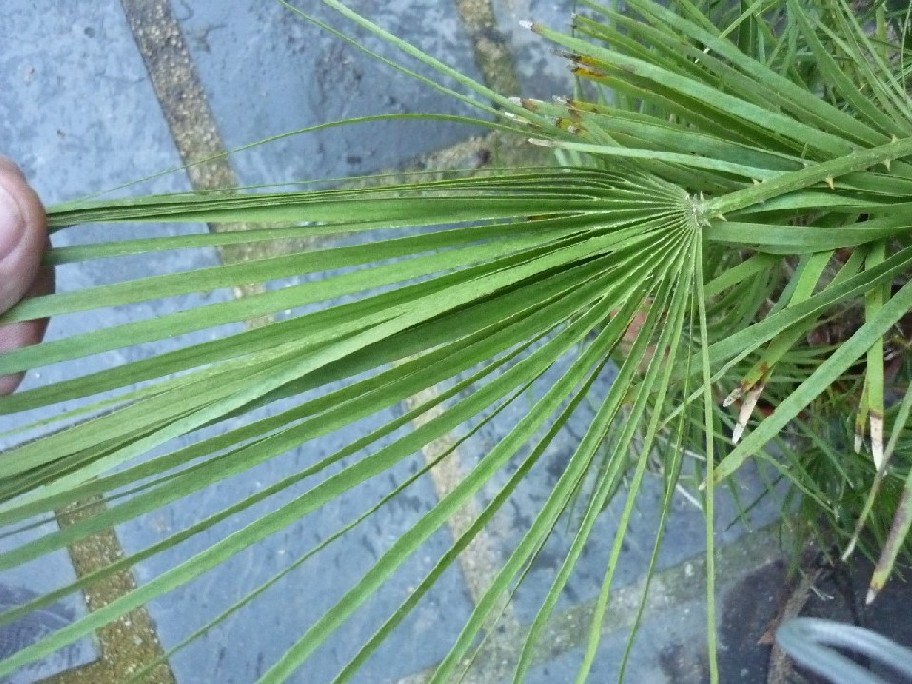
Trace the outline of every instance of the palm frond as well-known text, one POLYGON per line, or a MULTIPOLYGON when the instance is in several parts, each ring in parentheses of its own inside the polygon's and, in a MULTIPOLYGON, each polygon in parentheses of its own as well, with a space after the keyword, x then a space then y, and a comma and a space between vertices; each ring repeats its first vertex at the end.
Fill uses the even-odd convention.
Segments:
MULTIPOLYGON (((539 461, 611 363, 618 373, 545 501, 490 582, 430 681, 457 680, 557 526, 580 503, 564 556, 514 658, 517 679, 527 673, 554 608, 609 499, 625 496, 577 678, 587 678, 597 651, 622 544, 651 458, 664 458, 664 504, 648 567, 654 569, 685 451, 698 453, 707 538, 708 638, 712 681, 716 681, 713 587, 714 490, 751 458, 764 459, 793 481, 809 510, 838 514, 825 466, 858 483, 846 496, 859 511, 842 539, 869 524, 879 532, 897 515, 873 583, 882 586, 907 538, 910 464, 896 444, 907 440, 908 394, 897 412, 886 401, 885 349, 912 307, 910 220, 912 216, 912 115, 905 89, 904 52, 882 30, 874 40, 843 0, 741 3, 735 11, 630 0, 625 12, 588 0, 567 35, 534 23, 529 28, 562 48, 580 84, 577 97, 544 102, 495 93, 377 27, 335 0, 324 3, 453 81, 445 91, 478 108, 485 124, 526 137, 580 163, 365 188, 276 191, 265 188, 112 200, 88 199, 49 209, 50 227, 77 231, 82 223, 112 223, 110 242, 49 249, 46 262, 57 265, 225 245, 285 244, 284 254, 29 299, 0 317, 1 324, 267 283, 262 291, 73 335, 0 355, 0 375, 65 363, 73 377, 0 399, 0 415, 16 416, 0 465, 0 522, 14 532, 35 528, 60 509, 79 510, 101 497, 105 510, 21 544, 0 557, 0 570, 18 566, 198 493, 326 436, 360 435, 258 490, 222 505, 184 529, 0 616, 3 625, 150 557, 168 558, 169 568, 134 590, 0 662, 2 677, 208 572, 307 515, 357 491, 453 432, 451 445, 467 439, 565 359, 566 369, 459 482, 384 550, 370 569, 334 601, 267 670, 262 681, 283 681, 307 662, 419 549, 504 472, 510 476, 340 671, 338 682, 351 678, 494 518, 539 461), (855 457, 851 476, 828 441, 813 438, 816 420, 846 406, 871 428, 873 459, 855 457), (117 223, 194 223, 252 221, 251 231, 116 239, 117 223), (80 358, 166 340, 175 348, 96 373, 78 374, 80 358), (845 311, 857 312, 857 324, 826 345, 817 339, 845 311), (884 478, 907 482, 900 501, 874 495, 884 478), (204 547, 171 561, 187 539, 220 533, 204 547), (783 439, 796 424, 805 441, 783 439), (393 419, 383 412, 402 404, 409 408, 393 419), (740 403, 738 418, 721 404, 740 403), (755 419, 767 399, 770 415, 755 419)), ((217 625, 379 510, 446 456, 432 458, 365 511, 191 634, 189 640, 217 625)))

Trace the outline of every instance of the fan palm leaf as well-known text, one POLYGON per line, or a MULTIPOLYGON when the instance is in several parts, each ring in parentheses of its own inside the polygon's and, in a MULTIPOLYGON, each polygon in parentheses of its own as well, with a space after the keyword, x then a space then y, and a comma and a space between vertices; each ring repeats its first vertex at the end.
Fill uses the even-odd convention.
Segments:
MULTIPOLYGON (((74 230, 81 224, 251 222, 257 227, 241 232, 160 236, 106 243, 49 249, 47 262, 62 265, 133 254, 282 241, 299 247, 285 254, 44 296, 23 302, 0 319, 6 323, 266 282, 279 283, 258 293, 82 333, 0 355, 0 375, 59 364, 138 344, 187 339, 169 352, 0 398, 0 414, 20 416, 0 462, 0 523, 15 531, 33 529, 62 509, 77 510, 102 497, 105 510, 22 543, 0 557, 0 570, 15 567, 185 498, 322 437, 361 428, 363 420, 407 401, 408 410, 294 472, 134 554, 0 616, 3 625, 245 513, 248 521, 121 597, 0 662, 0 676, 15 671, 205 573, 391 469, 453 432, 458 443, 522 395, 562 359, 567 368, 511 429, 266 671, 262 681, 285 681, 508 464, 518 464, 502 486, 337 676, 343 682, 355 673, 509 500, 610 363, 617 362, 616 377, 548 497, 481 597, 431 681, 453 681, 460 675, 544 544, 579 499, 583 504, 564 558, 516 656, 516 678, 526 674, 543 631, 606 503, 620 492, 626 497, 577 677, 585 680, 592 665, 623 539, 650 459, 658 452, 665 463, 665 505, 649 565, 654 566, 685 451, 698 452, 707 528, 708 643, 715 682, 713 491, 752 457, 765 460, 795 482, 815 510, 833 510, 830 494, 804 471, 804 456, 788 449, 777 459, 764 449, 850 377, 867 388, 852 408, 870 428, 873 456, 865 477, 907 477, 909 463, 887 464, 906 428, 908 400, 896 415, 885 402, 884 344, 912 306, 910 223, 912 216, 912 114, 904 88, 901 47, 872 40, 843 1, 760 2, 726 18, 684 2, 628 1, 626 13, 586 0, 570 35, 531 23, 530 28, 564 49, 581 84, 578 97, 541 102, 495 93, 387 33, 335 0, 323 2, 456 83, 442 88, 495 120, 461 118, 523 136, 575 163, 362 188, 274 192, 267 188, 111 200, 89 199, 49 208, 50 228, 74 230), (830 349, 806 342, 827 320, 854 306, 861 311, 859 325, 830 349), (765 396, 776 401, 759 423, 753 410, 765 396), (30 412, 61 406, 54 420, 29 418, 30 412), (217 328, 219 334, 200 342, 184 335, 217 328), (893 421, 888 448, 883 448, 884 418, 893 421), (736 420, 720 402, 743 403, 736 420)), ((225 619, 378 510, 447 455, 445 450, 352 521, 189 636, 188 641, 225 619)), ((874 583, 889 575, 912 519, 902 504, 874 583)), ((857 524, 865 525, 876 486, 857 524)))

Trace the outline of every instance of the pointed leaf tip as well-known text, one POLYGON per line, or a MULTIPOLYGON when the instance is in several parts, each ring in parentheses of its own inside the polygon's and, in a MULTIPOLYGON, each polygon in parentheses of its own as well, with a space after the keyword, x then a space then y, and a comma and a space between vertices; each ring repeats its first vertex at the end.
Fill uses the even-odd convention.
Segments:
POLYGON ((732 443, 737 444, 744 432, 748 421, 749 420, 765 386, 765 382, 761 382, 745 393, 743 402, 739 411, 738 421, 733 430, 732 437, 732 443))
POLYGON ((728 396, 726 396, 721 405, 726 408, 730 406, 743 396, 744 390, 740 385, 733 389, 728 396))
POLYGON ((503 111, 500 113, 505 117, 517 123, 529 126, 531 125, 531 122, 524 118, 511 112, 503 111))
POLYGON ((868 590, 865 601, 865 605, 871 605, 877 597, 879 590, 872 585, 868 590))
POLYGON ((878 471, 882 468, 884 460, 883 417, 872 412, 870 416, 870 430, 872 455, 875 466, 878 471))
POLYGON ((848 545, 842 554, 841 557, 842 562, 847 562, 853 553, 857 542, 857 534, 853 536, 848 545))

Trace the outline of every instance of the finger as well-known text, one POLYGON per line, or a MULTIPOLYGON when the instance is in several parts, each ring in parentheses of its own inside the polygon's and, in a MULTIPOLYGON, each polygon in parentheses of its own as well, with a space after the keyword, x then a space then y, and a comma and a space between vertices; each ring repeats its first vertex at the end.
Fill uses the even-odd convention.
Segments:
POLYGON ((47 243, 47 235, 44 210, 40 200, 15 165, 7 159, 0 157, 0 312, 8 310, 24 296, 38 276, 41 257, 47 243))
MULTIPOLYGON (((44 335, 48 323, 48 319, 23 321, 0 327, 0 355, 4 352, 40 342, 44 335)), ((39 275, 33 282, 32 287, 23 295, 26 297, 43 295, 53 291, 53 270, 46 267, 40 270, 39 275)), ((0 396, 11 394, 19 385, 25 373, 19 373, 14 375, 0 376, 0 396)))

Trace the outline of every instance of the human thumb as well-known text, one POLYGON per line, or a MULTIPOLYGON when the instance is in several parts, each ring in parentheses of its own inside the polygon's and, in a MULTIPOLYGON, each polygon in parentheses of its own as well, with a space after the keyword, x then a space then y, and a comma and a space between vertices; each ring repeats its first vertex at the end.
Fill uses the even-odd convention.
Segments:
POLYGON ((38 275, 41 256, 47 241, 44 210, 39 199, 15 165, 7 159, 0 157, 0 313, 6 311, 19 301, 30 288, 38 275))

